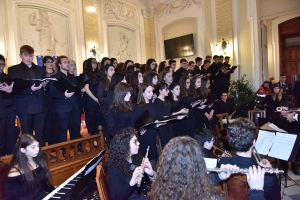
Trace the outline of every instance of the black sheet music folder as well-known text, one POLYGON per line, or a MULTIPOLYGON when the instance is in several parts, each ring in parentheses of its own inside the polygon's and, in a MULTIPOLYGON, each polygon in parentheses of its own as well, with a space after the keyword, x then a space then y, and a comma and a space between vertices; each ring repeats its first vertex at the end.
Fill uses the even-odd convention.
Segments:
POLYGON ((142 129, 146 129, 146 130, 150 128, 152 125, 153 127, 154 121, 151 116, 149 111, 148 109, 141 115, 140 116, 136 121, 135 126, 135 127, 138 132, 142 127, 142 129))

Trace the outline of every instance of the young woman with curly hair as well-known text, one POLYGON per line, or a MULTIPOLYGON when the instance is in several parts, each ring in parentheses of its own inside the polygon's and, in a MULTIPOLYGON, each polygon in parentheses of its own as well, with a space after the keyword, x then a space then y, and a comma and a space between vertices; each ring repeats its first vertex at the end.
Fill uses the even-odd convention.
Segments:
MULTIPOLYGON (((154 200, 223 200, 223 195, 214 184, 226 179, 230 177, 231 173, 209 174, 206 173, 206 167, 201 147, 197 141, 190 137, 184 136, 182 137, 175 137, 166 145, 159 159, 156 177, 153 182, 151 192, 154 200)), ((250 195, 249 200, 259 199, 263 199, 264 170, 253 168, 253 170, 259 175, 253 179, 252 173, 249 173, 252 175, 247 175, 250 188, 256 188, 256 190, 250 190, 250 195)), ((228 169, 228 168, 237 169, 237 167, 232 165, 222 165, 221 168, 228 169)), ((253 172, 251 167, 249 168, 249 172, 253 172)))
POLYGON ((142 161, 142 156, 138 155, 139 147, 139 143, 136 135, 137 133, 134 128, 126 128, 119 131, 115 136, 112 141, 111 146, 109 153, 108 164, 108 183, 111 196, 113 200, 124 200, 128 199, 137 200, 147 200, 147 187, 145 177, 150 176, 150 180, 155 173, 153 170, 148 158, 145 158, 144 163, 144 169, 141 165, 142 161), (138 178, 141 174, 144 170, 144 177, 141 183, 141 187, 137 187, 138 178))
POLYGON ((37 199, 35 200, 43 199, 47 195, 44 191, 50 192, 55 189, 51 184, 51 175, 46 160, 42 151, 39 145, 38 139, 35 136, 27 134, 23 134, 20 138, 16 144, 13 155, 12 160, 10 164, 10 169, 8 175, 5 180, 5 199, 9 200, 28 199, 37 199))

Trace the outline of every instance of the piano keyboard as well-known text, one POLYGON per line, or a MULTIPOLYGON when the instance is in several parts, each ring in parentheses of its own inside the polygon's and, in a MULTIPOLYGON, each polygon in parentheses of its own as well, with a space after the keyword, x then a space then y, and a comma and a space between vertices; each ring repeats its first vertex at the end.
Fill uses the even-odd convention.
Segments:
POLYGON ((53 200, 62 199, 66 199, 67 195, 72 191, 72 187, 74 187, 76 182, 79 180, 83 173, 85 166, 84 166, 79 170, 63 183, 60 185, 54 190, 46 196, 43 200, 53 200))

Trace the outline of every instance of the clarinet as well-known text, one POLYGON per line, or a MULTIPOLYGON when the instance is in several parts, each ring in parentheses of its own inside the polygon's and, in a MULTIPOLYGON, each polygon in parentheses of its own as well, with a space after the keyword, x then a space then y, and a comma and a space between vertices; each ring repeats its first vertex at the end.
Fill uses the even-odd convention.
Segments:
POLYGON ((137 187, 140 187, 141 185, 142 180, 144 173, 144 161, 146 157, 147 159, 148 155, 148 154, 150 146, 148 146, 146 152, 145 156, 142 161, 141 165, 143 168, 143 170, 141 174, 139 175, 137 183, 137 187))
MULTIPOLYGON (((207 168, 207 173, 214 172, 220 173, 223 172, 228 172, 232 174, 245 174, 249 172, 249 169, 247 168, 243 168, 235 170, 236 169, 229 169, 213 168, 207 168)), ((273 174, 282 174, 285 172, 282 170, 277 169, 279 168, 264 168, 266 173, 273 174)))

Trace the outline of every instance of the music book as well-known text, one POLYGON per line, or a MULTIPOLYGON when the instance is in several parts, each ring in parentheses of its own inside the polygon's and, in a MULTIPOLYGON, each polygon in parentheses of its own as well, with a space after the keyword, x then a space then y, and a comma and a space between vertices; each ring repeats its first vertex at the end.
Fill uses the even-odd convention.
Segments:
POLYGON ((258 136, 255 147, 257 150, 259 154, 266 155, 276 158, 296 163, 299 163, 299 160, 297 160, 297 156, 300 144, 300 137, 297 137, 297 134, 288 133, 276 132, 272 131, 260 130, 258 136))
POLYGON ((38 86, 44 81, 57 81, 57 79, 56 78, 52 78, 36 79, 25 79, 17 78, 13 79, 5 78, 0 78, 0 83, 4 83, 4 82, 9 85, 11 85, 14 81, 13 90, 13 91, 18 93, 22 92, 26 89, 30 87, 34 84, 36 85, 34 86, 38 86))
POLYGON ((172 112, 177 112, 185 108, 188 109, 192 106, 191 105, 185 102, 181 101, 176 105, 176 106, 172 108, 172 112))
POLYGON ((85 80, 84 77, 76 76, 77 84, 78 85, 74 85, 69 81, 63 77, 62 76, 58 76, 57 81, 54 83, 54 87, 58 90, 64 94, 67 89, 68 93, 73 92, 79 93, 84 87, 85 85, 89 80, 85 80))
POLYGON ((146 129, 147 131, 152 125, 153 127, 154 121, 151 116, 149 111, 148 109, 141 115, 140 116, 137 120, 136 119, 135 126, 136 130, 146 129))
POLYGON ((217 160, 219 159, 211 158, 205 158, 204 156, 205 165, 206 163, 206 168, 213 168, 217 167, 217 160))
POLYGON ((178 115, 165 116, 163 120, 161 120, 158 122, 156 123, 164 123, 175 120, 180 120, 188 116, 187 114, 176 114, 178 115))

